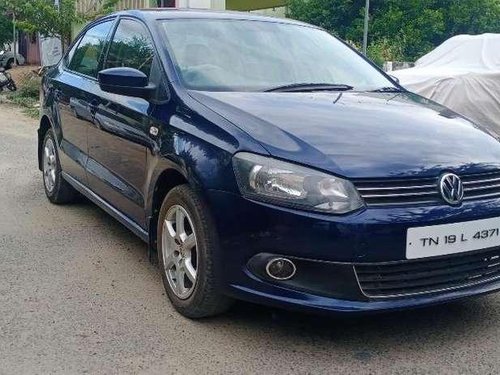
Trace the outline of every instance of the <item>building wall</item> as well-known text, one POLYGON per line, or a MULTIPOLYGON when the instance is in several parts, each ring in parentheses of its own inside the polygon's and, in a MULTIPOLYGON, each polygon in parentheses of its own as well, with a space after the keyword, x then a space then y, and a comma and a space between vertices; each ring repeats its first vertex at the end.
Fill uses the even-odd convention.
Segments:
POLYGON ((16 49, 17 53, 21 54, 25 59, 25 64, 32 65, 40 65, 40 52, 38 42, 38 36, 34 35, 23 32, 19 32, 18 39, 18 45, 16 49))
MULTIPOLYGON (((155 1, 147 0, 121 0, 117 5, 117 10, 132 9, 149 8, 151 3, 155 3, 155 1)), ((98 0, 78 0, 76 6, 77 12, 86 13, 93 12, 97 12, 101 5, 102 1, 98 0)))
MULTIPOLYGON (((132 9, 141 9, 160 6, 174 6, 180 8, 188 8, 211 9, 223 10, 227 8, 232 9, 236 9, 232 6, 238 5, 238 10, 251 9, 255 9, 259 7, 255 5, 268 6, 271 4, 282 4, 286 2, 282 0, 261 0, 257 3, 247 0, 237 0, 238 2, 229 3, 229 7, 225 5, 231 0, 121 0, 117 5, 117 10, 132 9)), ((102 0, 77 0, 77 11, 84 13, 98 12, 102 0)), ((286 17, 286 9, 283 5, 272 8, 264 9, 254 11, 254 12, 276 17, 286 17)), ((73 25, 73 39, 80 31, 84 25, 73 25)))
POLYGON ((117 6, 117 10, 132 9, 150 8, 150 3, 153 3, 149 0, 123 0, 119 2, 117 6))
MULTIPOLYGON (((248 9, 254 9, 258 8, 257 4, 249 0, 237 0, 240 2, 236 3, 234 1, 227 6, 228 1, 224 0, 121 0, 117 5, 117 10, 147 8, 161 6, 173 6, 181 8, 220 9, 218 10, 231 9, 239 9, 243 10, 248 9), (236 4, 240 8, 233 8, 236 4)), ((77 0, 77 11, 82 13, 97 12, 103 0, 77 0)), ((271 15, 281 16, 285 16, 285 7, 281 6, 278 6, 267 9, 259 10, 258 12, 271 15)), ((285 1, 274 0, 272 1, 268 0, 264 2, 261 0, 262 6, 268 6, 271 4, 281 5, 285 1)))
POLYGON ((211 9, 217 9, 224 10, 225 8, 225 0, 177 0, 176 2, 176 6, 180 8, 190 8, 211 9))
POLYGON ((33 38, 28 37, 27 40, 28 44, 27 49, 27 56, 25 56, 26 60, 26 64, 34 65, 38 65, 41 63, 40 52, 38 42, 38 38, 33 39, 33 38))

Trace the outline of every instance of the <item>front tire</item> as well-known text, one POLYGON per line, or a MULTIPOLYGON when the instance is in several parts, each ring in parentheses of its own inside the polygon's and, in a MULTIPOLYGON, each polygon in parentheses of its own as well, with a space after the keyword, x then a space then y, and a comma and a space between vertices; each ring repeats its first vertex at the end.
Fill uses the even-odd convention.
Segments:
POLYGON ((182 185, 176 187, 169 192, 164 201, 160 210, 157 231, 158 256, 165 290, 171 302, 178 312, 187 317, 195 319, 217 315, 227 310, 231 304, 231 300, 220 293, 221 273, 217 258, 219 254, 218 240, 215 225, 207 206, 200 196, 187 185, 182 185))
POLYGON ((44 139, 42 151, 42 166, 44 189, 47 197, 53 204, 63 204, 72 202, 78 194, 71 185, 62 178, 61 173, 61 169, 59 157, 55 139, 52 130, 48 130, 44 139))

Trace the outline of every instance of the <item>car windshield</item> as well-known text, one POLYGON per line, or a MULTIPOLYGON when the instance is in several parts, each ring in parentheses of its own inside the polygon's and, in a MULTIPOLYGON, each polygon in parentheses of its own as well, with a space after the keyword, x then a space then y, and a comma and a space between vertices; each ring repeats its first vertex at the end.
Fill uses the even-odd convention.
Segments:
POLYGON ((331 90, 351 90, 364 91, 392 87, 392 83, 352 50, 330 34, 317 28, 293 24, 263 21, 216 19, 184 19, 161 21, 176 68, 185 86, 190 89, 212 91, 278 91, 282 88, 298 87, 297 91, 331 90))

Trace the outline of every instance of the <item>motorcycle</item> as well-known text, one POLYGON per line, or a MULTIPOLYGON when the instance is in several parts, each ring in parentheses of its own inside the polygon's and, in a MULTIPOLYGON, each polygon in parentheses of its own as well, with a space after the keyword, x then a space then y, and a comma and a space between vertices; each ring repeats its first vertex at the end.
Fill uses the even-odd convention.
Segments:
POLYGON ((6 71, 2 68, 0 68, 0 91, 4 91, 4 87, 10 91, 16 91, 17 87, 10 73, 6 71))

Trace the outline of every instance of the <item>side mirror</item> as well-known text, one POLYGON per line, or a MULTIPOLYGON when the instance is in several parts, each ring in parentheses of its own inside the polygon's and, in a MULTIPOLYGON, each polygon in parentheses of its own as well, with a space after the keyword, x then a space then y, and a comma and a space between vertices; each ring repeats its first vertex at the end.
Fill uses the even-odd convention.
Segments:
POLYGON ((124 67, 117 68, 112 68, 103 70, 98 73, 98 79, 100 87, 103 91, 126 96, 139 97, 147 100, 151 98, 156 88, 155 84, 150 84, 147 76, 142 72, 136 69, 124 67))

